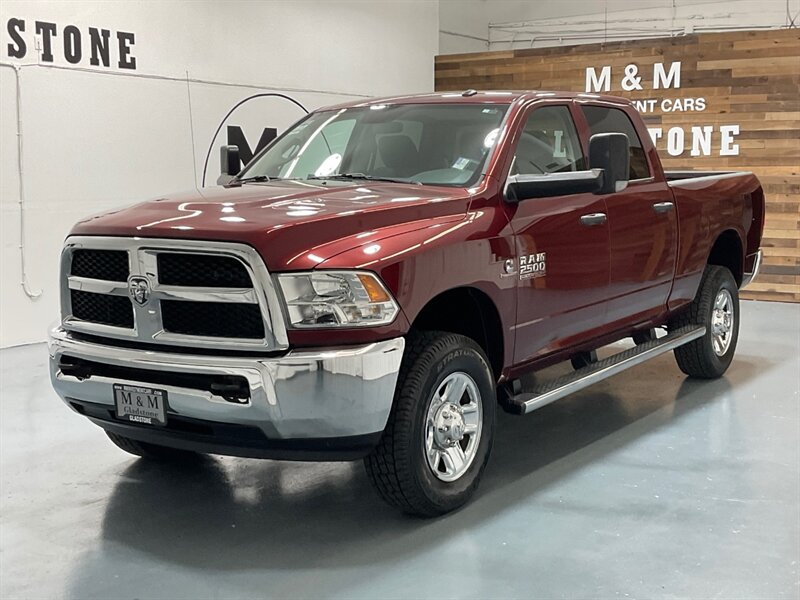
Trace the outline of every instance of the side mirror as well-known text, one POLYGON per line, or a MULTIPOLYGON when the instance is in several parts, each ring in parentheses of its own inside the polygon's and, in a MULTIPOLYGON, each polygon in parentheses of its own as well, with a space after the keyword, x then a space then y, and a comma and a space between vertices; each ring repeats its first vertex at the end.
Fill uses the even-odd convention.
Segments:
POLYGON ((516 203, 525 199, 557 196, 584 193, 596 193, 601 188, 603 180, 603 174, 601 170, 594 170, 563 172, 557 172, 546 174, 524 175, 512 175, 507 178, 506 191, 506 198, 508 202, 516 203))
POLYGON ((630 146, 628 136, 622 133, 606 133, 592 135, 589 142, 589 168, 602 170, 603 175, 601 187, 594 193, 601 194, 609 194, 622 191, 627 187, 629 180, 630 146))
POLYGON ((217 180, 217 184, 224 185, 230 182, 241 170, 241 163, 240 154, 238 146, 232 145, 225 145, 220 148, 220 165, 221 173, 217 180))

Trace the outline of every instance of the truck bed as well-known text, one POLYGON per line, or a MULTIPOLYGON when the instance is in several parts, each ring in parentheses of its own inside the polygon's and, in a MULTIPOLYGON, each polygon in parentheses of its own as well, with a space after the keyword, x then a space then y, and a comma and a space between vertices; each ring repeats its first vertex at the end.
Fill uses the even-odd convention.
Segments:
POLYGON ((685 170, 665 170, 664 173, 666 180, 671 183, 690 179, 713 178, 719 178, 744 175, 751 175, 750 171, 707 171, 685 170))
POLYGON ((747 171, 664 171, 673 195, 677 212, 680 217, 680 231, 681 259, 678 263, 671 298, 673 302, 690 300, 694 297, 705 265, 712 253, 712 246, 723 234, 736 239, 736 250, 729 250, 740 257, 739 277, 742 284, 746 279, 746 274, 754 271, 764 225, 764 194, 756 175, 747 171))

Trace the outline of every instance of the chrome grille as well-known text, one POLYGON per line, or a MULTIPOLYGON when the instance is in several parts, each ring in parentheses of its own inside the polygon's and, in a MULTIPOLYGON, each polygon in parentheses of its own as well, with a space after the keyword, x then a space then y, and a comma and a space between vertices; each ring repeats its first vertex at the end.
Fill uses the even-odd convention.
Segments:
POLYGON ((65 328, 104 337, 163 344, 242 349, 284 349, 288 346, 282 313, 272 281, 260 256, 249 246, 233 243, 101 237, 73 237, 68 239, 62 257, 62 320, 65 328))
POLYGON ((93 293, 77 290, 70 290, 70 295, 73 317, 82 320, 107 325, 128 328, 133 328, 134 324, 132 301, 127 297, 93 293))
POLYGON ((244 264, 232 257, 204 254, 180 253, 159 253, 157 257, 158 277, 159 283, 166 285, 215 288, 224 287, 252 288, 252 282, 244 264))
POLYGON ((258 305, 254 304, 182 301, 176 300, 161 300, 162 321, 165 331, 182 334, 220 337, 261 339, 264 335, 264 327, 258 305))
POLYGON ((86 249, 73 251, 71 263, 71 275, 109 281, 127 281, 129 274, 129 261, 128 252, 117 250, 93 250, 86 249))

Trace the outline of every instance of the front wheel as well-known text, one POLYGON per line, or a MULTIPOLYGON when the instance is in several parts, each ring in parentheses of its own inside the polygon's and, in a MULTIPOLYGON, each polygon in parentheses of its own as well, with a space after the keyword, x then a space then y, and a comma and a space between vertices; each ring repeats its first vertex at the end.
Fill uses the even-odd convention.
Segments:
POLYGON ((670 324, 672 329, 690 325, 704 325, 707 333, 702 337, 675 349, 674 353, 679 367, 686 374, 694 377, 710 379, 720 377, 728 368, 733 358, 738 339, 739 325, 739 301, 737 284, 730 270, 722 266, 707 265, 698 291, 693 303, 670 324))
POLYGON ((366 470, 373 484, 384 500, 408 513, 428 517, 444 514, 463 505, 475 491, 489 457, 494 432, 496 399, 494 379, 487 359, 481 348, 471 339, 460 335, 440 332, 425 332, 410 335, 400 372, 392 411, 380 443, 365 460, 366 470))

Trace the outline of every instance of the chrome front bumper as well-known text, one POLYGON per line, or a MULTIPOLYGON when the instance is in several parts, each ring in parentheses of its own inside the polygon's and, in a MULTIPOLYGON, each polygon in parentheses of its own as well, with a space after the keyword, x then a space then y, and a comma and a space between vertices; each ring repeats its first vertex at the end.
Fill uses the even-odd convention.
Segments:
POLYGON ((169 432, 155 427, 140 427, 113 421, 114 400, 112 388, 114 383, 128 383, 167 390, 168 397, 168 417, 260 429, 266 440, 319 440, 373 435, 383 431, 390 412, 405 341, 399 338, 353 347, 292 351, 280 356, 260 358, 217 356, 135 349, 89 342, 79 338, 59 327, 54 327, 49 336, 50 371, 53 387, 61 398, 74 408, 81 403, 105 410, 110 427, 103 422, 97 423, 106 428, 125 427, 138 431, 158 432, 167 439, 169 432), (61 372, 62 356, 122 367, 167 373, 241 376, 249 383, 250 398, 237 404, 206 390, 91 375, 82 379, 61 372))

